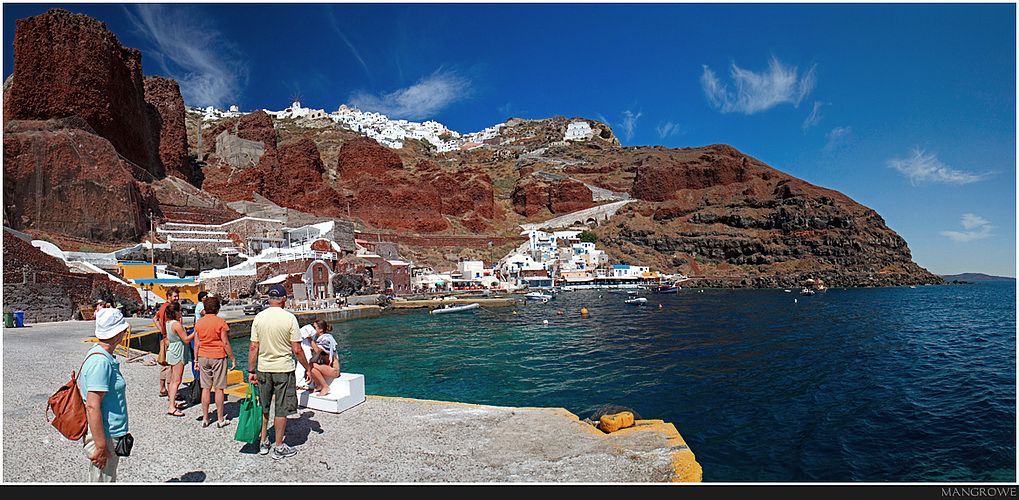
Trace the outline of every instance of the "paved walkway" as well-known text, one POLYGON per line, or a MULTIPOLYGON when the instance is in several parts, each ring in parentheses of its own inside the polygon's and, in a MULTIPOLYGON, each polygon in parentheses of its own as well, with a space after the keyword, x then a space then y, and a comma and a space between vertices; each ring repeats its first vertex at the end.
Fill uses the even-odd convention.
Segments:
MULTIPOLYGON (((121 461, 118 478, 123 482, 202 481, 221 482, 577 482, 647 482, 700 479, 700 468, 673 426, 655 420, 606 436, 562 409, 519 409, 369 396, 364 404, 338 415, 306 410, 288 424, 286 442, 300 450, 298 455, 275 462, 233 440, 234 424, 224 429, 201 428, 198 408, 187 409, 187 417, 176 418, 165 415, 165 399, 157 398, 157 366, 122 362, 121 367, 127 381, 130 427, 136 441, 132 456, 121 461)), ((92 321, 41 324, 3 331, 3 482, 61 482, 81 480, 86 462, 79 443, 64 440, 43 416, 47 397, 75 371, 89 345, 80 341, 92 333, 92 321)), ((237 416, 238 404, 231 397, 227 404, 228 419, 237 416)))

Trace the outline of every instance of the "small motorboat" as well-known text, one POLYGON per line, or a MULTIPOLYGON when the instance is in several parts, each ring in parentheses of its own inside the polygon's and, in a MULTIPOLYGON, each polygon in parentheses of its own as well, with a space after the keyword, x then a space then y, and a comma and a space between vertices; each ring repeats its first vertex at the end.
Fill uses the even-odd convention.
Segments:
POLYGON ((647 302, 647 298, 641 297, 636 297, 638 298, 634 298, 628 299, 624 301, 626 304, 635 305, 642 305, 646 303, 647 302))
POLYGON ((552 299, 554 297, 551 295, 535 291, 537 292, 530 292, 525 295, 525 299, 546 302, 552 299))
POLYGON ((663 286, 656 288, 652 291, 657 294, 675 294, 679 292, 680 287, 676 286, 663 286))
POLYGON ((791 293, 791 290, 789 289, 784 289, 784 291, 783 289, 784 293, 791 293))
POLYGON ((448 305, 444 307, 431 310, 429 314, 441 314, 461 312, 476 309, 480 307, 480 303, 470 303, 472 304, 458 305, 448 305))
POLYGON ((814 290, 807 288, 803 288, 800 293, 802 295, 807 296, 811 296, 815 295, 816 292, 814 290))

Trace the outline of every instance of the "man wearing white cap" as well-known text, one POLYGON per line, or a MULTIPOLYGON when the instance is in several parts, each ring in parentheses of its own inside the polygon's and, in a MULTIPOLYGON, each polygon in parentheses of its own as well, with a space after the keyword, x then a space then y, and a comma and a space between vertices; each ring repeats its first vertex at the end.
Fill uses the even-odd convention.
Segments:
POLYGON ((104 308, 96 311, 95 334, 98 342, 89 352, 82 366, 77 380, 86 410, 87 430, 83 442, 85 454, 89 460, 87 482, 115 482, 119 456, 114 451, 129 450, 129 444, 132 439, 128 431, 128 419, 126 399, 125 382, 113 353, 116 347, 123 339, 128 330, 128 324, 119 310, 114 308, 104 308), (128 443, 119 443, 124 439, 128 443))

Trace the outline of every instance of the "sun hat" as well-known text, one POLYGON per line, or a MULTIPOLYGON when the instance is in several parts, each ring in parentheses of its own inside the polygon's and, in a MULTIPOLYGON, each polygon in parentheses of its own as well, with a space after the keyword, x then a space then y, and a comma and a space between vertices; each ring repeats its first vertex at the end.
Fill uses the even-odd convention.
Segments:
POLYGON ((269 297, 276 298, 283 298, 287 297, 287 292, 284 286, 279 284, 275 284, 269 288, 267 293, 269 297))
POLYGON ((120 310, 113 308, 103 308, 96 312, 95 323, 95 336, 101 340, 107 340, 115 337, 120 333, 128 328, 129 326, 120 310))

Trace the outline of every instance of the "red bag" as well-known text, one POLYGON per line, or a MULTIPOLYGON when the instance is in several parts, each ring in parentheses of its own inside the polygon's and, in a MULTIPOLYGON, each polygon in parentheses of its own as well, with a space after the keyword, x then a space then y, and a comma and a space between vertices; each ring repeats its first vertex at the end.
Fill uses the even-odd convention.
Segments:
POLYGON ((71 440, 80 440, 85 435, 87 424, 85 405, 82 399, 77 383, 77 377, 86 360, 92 355, 99 354, 94 352, 89 354, 82 363, 77 374, 72 370, 71 379, 57 390, 48 400, 46 412, 47 421, 50 422, 49 414, 52 410, 54 417, 51 423, 62 435, 71 440))

